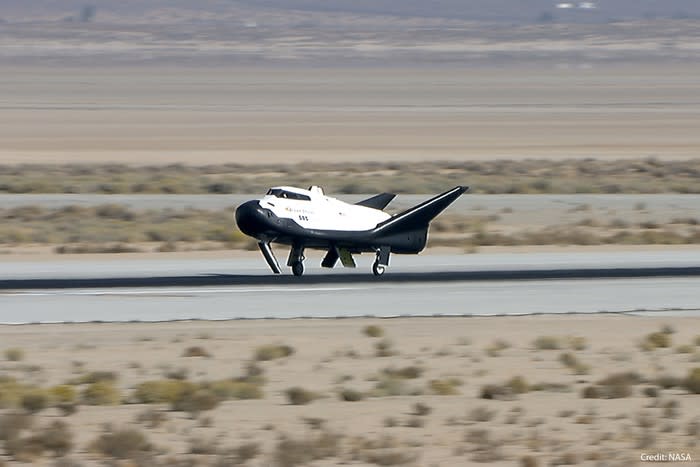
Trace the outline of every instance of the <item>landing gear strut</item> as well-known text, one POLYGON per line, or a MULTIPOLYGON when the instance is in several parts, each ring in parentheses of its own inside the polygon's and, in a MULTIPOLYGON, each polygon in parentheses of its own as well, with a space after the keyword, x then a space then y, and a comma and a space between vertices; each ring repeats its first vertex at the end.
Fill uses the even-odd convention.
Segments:
POLYGON ((389 263, 390 251, 390 247, 384 246, 378 249, 376 255, 376 259, 372 266, 372 271, 374 275, 378 277, 384 274, 389 263))
POLYGON ((303 275, 304 271, 304 266, 303 262, 305 258, 303 254, 304 250, 303 246, 297 245, 293 245, 288 258, 287 265, 291 267, 293 275, 298 277, 303 275))

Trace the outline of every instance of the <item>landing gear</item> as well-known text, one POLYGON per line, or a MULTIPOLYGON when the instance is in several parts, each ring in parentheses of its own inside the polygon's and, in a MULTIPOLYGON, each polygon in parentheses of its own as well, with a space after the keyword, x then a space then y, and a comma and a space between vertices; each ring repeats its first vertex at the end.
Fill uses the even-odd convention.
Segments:
POLYGON ((390 251, 390 247, 382 246, 377 250, 376 255, 376 259, 372 266, 372 271, 374 276, 378 277, 384 274, 389 263, 390 251))
POLYGON ((293 275, 298 277, 303 275, 304 271, 304 267, 303 262, 305 258, 304 255, 304 250, 303 246, 299 245, 292 245, 288 258, 287 265, 291 267, 293 275))
POLYGON ((386 269, 386 266, 384 265, 379 264, 378 260, 375 260, 375 261, 372 266, 372 271, 375 277, 376 276, 381 276, 385 273, 386 269))
POLYGON ((300 261, 293 263, 291 267, 293 275, 298 277, 303 275, 304 271, 304 266, 302 261, 300 261))

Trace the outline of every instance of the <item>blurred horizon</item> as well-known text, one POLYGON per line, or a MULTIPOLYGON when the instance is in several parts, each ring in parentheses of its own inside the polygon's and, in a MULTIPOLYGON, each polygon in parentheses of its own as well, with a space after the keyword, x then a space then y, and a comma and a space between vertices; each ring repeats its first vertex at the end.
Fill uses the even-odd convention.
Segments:
POLYGON ((195 4, 182 0, 111 1, 103 0, 40 0, 28 3, 17 0, 6 0, 0 13, 0 58, 7 65, 17 64, 110 65, 160 63, 201 66, 237 65, 366 66, 475 66, 546 62, 584 64, 599 63, 682 62, 697 60, 700 53, 700 2, 687 0, 647 1, 620 0, 576 2, 541 0, 500 0, 492 2, 449 0, 429 2, 382 0, 371 1, 329 0, 250 0, 246 1, 206 0, 195 4))
POLYGON ((436 18, 478 21, 500 21, 522 23, 542 21, 542 13, 550 13, 553 21, 570 22, 603 22, 645 19, 696 19, 700 17, 700 3, 693 0, 605 0, 599 1, 533 0, 498 0, 485 2, 481 0, 437 0, 430 2, 406 0, 204 0, 194 3, 183 0, 110 1, 106 0, 36 0, 29 2, 18 0, 5 0, 0 18, 12 22, 41 20, 46 21, 65 21, 70 19, 110 23, 134 21, 140 19, 150 21, 159 15, 162 22, 180 23, 192 20, 202 20, 214 22, 232 19, 226 15, 246 14, 285 13, 291 15, 300 12, 326 15, 349 14, 372 16, 393 16, 407 18, 436 18))

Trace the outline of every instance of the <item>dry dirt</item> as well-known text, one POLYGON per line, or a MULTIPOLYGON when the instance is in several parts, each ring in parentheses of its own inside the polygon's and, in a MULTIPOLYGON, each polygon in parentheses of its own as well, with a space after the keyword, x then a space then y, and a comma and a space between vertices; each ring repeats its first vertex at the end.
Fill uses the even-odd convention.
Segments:
POLYGON ((414 69, 253 68, 227 67, 204 69, 162 66, 87 68, 11 66, 3 70, 0 81, 0 163, 97 163, 101 162, 210 164, 227 162, 266 163, 314 161, 381 161, 460 160, 498 158, 570 158, 575 157, 634 158, 651 156, 666 159, 697 157, 700 153, 700 133, 696 130, 700 108, 700 68, 692 64, 559 67, 545 65, 540 68, 515 65, 501 67, 414 69))
MULTIPOLYGON (((137 414, 160 405, 82 406, 77 413, 65 418, 76 438, 73 457, 95 466, 101 458, 86 448, 103 431, 126 426, 141 428, 161 450, 182 459, 188 452, 192 438, 213 439, 221 449, 252 441, 259 442, 263 452, 247 465, 268 466, 280 432, 299 438, 313 433, 303 418, 324 419, 326 429, 343 435, 341 454, 313 465, 338 465, 343 458, 351 465, 372 465, 348 459, 352 436, 376 440, 390 435, 403 452, 416 453, 420 466, 458 466, 475 464, 479 455, 494 455, 494 464, 516 466, 524 454, 536 457, 541 465, 551 465, 570 453, 579 465, 636 465, 642 453, 686 452, 699 459, 697 432, 689 434, 694 420, 700 420, 699 397, 679 388, 659 390, 659 398, 643 396, 643 390, 661 375, 685 376, 690 368, 700 367, 700 348, 694 344, 700 325, 700 318, 591 315, 472 318, 429 318, 317 320, 255 320, 251 321, 1 326, 0 335, 1 348, 21 348, 25 354, 23 362, 0 361, 0 373, 43 385, 53 385, 97 369, 119 374, 118 385, 126 395, 135 385, 146 380, 163 378, 167 371, 185 369, 190 380, 201 381, 240 376, 258 345, 285 344, 295 348, 293 356, 261 363, 267 379, 264 399, 226 402, 195 420, 180 412, 166 411, 167 422, 152 430, 135 421, 137 414), (337 393, 342 387, 371 392, 384 369, 416 366, 425 370, 419 378, 404 380, 406 388, 420 395, 374 396, 358 402, 341 402, 337 393), (633 385, 632 396, 615 399, 582 399, 581 389, 611 374, 634 371, 650 382, 633 385), (501 383, 520 375, 530 384, 559 383, 559 390, 532 391, 504 400, 486 400, 479 398, 482 386, 501 383), (393 343, 396 355, 382 358, 374 355, 377 340, 362 333, 366 325, 379 325, 393 343), (644 352, 638 347, 645 335, 667 326, 673 347, 644 352), (307 405, 290 405, 283 391, 297 385, 320 394, 321 398, 307 405), (436 395, 430 391, 430 380, 456 378, 461 382, 455 395, 436 395), (558 360, 563 352, 573 352, 580 362, 589 366, 589 373, 575 374, 558 360), (533 342, 540 336, 555 336, 562 346, 557 350, 538 350, 533 342), (184 348, 199 345, 211 354, 211 358, 183 358, 184 348), (412 415, 418 401, 433 409, 425 416, 412 415), (570 350, 570 337, 581 337, 584 349, 570 350), (477 430, 487 430, 490 442, 479 443, 477 430), (677 353, 680 344, 691 344, 692 353, 677 353), (492 351, 498 340, 506 342, 501 351, 492 351), (405 426, 420 417, 422 427, 405 426), (392 418, 398 426, 386 426, 392 418)), ((50 408, 39 414, 39 425, 58 419, 59 414, 50 408)))

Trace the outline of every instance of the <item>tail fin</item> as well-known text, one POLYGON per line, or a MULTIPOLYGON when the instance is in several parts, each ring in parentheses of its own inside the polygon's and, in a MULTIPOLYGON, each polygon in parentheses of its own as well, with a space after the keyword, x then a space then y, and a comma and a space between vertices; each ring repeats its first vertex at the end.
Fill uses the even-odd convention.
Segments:
POLYGON ((373 233, 385 235, 395 233, 401 231, 408 231, 427 227, 430 222, 460 196, 470 188, 466 186, 458 186, 403 212, 396 215, 381 223, 374 229, 373 233))
POLYGON ((375 209, 382 210, 394 199, 396 195, 391 193, 382 193, 372 197, 356 203, 356 205, 367 207, 375 209))

